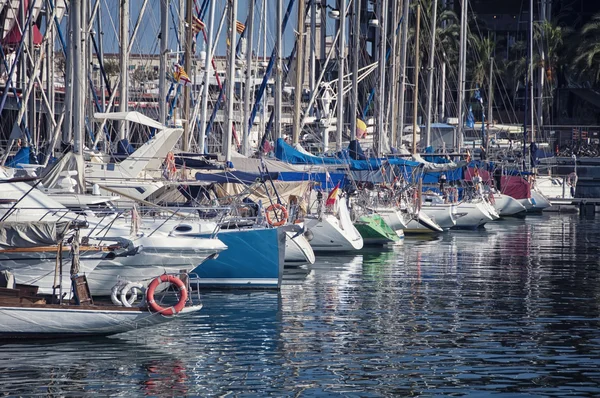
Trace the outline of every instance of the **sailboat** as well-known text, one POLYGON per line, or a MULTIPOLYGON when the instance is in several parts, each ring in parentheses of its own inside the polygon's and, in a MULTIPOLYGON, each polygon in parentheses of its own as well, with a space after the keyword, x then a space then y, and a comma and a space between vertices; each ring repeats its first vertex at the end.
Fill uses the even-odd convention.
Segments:
MULTIPOLYGON (((164 274, 154 278, 148 289, 143 290, 144 299, 138 306, 132 306, 127 298, 127 306, 122 301, 120 306, 115 305, 94 303, 86 278, 81 272, 78 261, 78 249, 75 249, 74 257, 69 274, 70 282, 57 291, 65 294, 39 295, 37 286, 16 283, 12 273, 3 273, 0 279, 0 339, 37 338, 69 338, 85 336, 105 336, 139 329, 170 321, 177 315, 186 315, 199 311, 203 305, 193 303, 185 283, 177 276, 164 274), (156 293, 165 282, 177 288, 177 303, 163 304, 156 293)), ((22 223, 0 224, 0 244, 4 246, 12 245, 16 236, 21 237, 20 249, 42 247, 49 245, 62 245, 64 234, 55 232, 64 228, 51 222, 40 224, 22 223)), ((79 247, 79 238, 74 238, 73 247, 79 247)), ((71 224, 75 229, 79 224, 71 224)))

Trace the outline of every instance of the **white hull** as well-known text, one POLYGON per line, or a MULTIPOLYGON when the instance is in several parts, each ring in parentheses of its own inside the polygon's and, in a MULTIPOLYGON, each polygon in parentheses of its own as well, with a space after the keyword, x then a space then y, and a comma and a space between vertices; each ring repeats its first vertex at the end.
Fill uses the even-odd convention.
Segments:
MULTIPOLYGON (((22 252, 9 252, 3 251, 0 255, 0 270, 8 270, 13 274, 16 283, 21 284, 35 285, 39 287, 39 293, 44 294, 52 294, 55 282, 56 256, 56 250, 50 251, 22 252)), ((106 253, 100 251, 80 252, 80 274, 84 274, 89 275, 100 263, 106 253)), ((64 291, 69 291, 71 287, 70 271, 71 265, 70 251, 66 248, 63 253, 62 272, 62 279, 58 279, 62 285, 64 291)))
POLYGON ((139 282, 146 287, 155 276, 165 273, 178 273, 182 270, 190 271, 205 261, 208 257, 216 254, 227 248, 219 239, 170 237, 157 234, 150 237, 141 237, 134 240, 133 244, 139 248, 136 254, 125 257, 117 257, 113 260, 105 260, 100 263, 92 274, 88 276, 88 282, 92 295, 107 296, 111 294, 111 289, 118 279, 139 282))
POLYGON ((516 199, 519 203, 523 205, 528 212, 533 210, 534 209, 534 205, 531 199, 527 198, 523 198, 525 199, 516 199))
POLYGON ((308 238, 312 247, 315 252, 334 252, 360 250, 364 244, 362 237, 351 221, 345 199, 343 198, 338 202, 340 219, 330 214, 325 214, 320 218, 307 217, 305 220, 305 226, 309 231, 308 238))
POLYGON ((296 235, 298 234, 295 232, 286 232, 285 259, 285 263, 302 264, 314 264, 315 260, 315 255, 312 247, 309 242, 303 234, 296 235))
POLYGON ((408 222, 407 227, 402 231, 406 234, 423 234, 443 232, 443 228, 440 226, 425 213, 423 211, 419 211, 418 216, 417 214, 418 219, 412 219, 408 222))
POLYGON ((455 228, 462 229, 474 229, 482 226, 489 222, 494 220, 494 217, 488 212, 486 204, 482 201, 478 202, 462 202, 457 205, 457 219, 455 228))
POLYGON ((431 205, 423 205, 420 211, 424 213, 433 221, 440 226, 444 230, 450 229, 456 225, 454 214, 456 210, 455 206, 452 204, 433 204, 431 205))
POLYGON ((557 199, 572 199, 573 197, 571 194, 571 188, 566 182, 564 177, 537 176, 535 182, 535 189, 545 196, 546 198, 557 199))
POLYGON ((551 204, 549 200, 541 193, 536 190, 537 189, 532 189, 531 192, 531 198, 533 203, 534 201, 534 211, 542 211, 547 208, 551 206, 551 204))
POLYGON ((407 227, 407 223, 401 210, 394 208, 386 208, 382 207, 380 208, 373 208, 374 211, 381 216, 386 223, 392 230, 397 231, 402 231, 407 227))
POLYGON ((494 206, 496 210, 500 216, 512 216, 526 211, 526 208, 517 200, 508 195, 497 193, 493 193, 494 201, 494 206))
MULTIPOLYGON (((166 322, 176 317, 170 317, 151 312, 147 309, 136 308, 128 309, 92 309, 88 307, 64 307, 58 306, 32 305, 27 307, 13 306, 0 306, 0 338, 25 338, 29 337, 64 338, 77 336, 110 335, 134 330, 166 322)), ((198 305, 184 308, 180 314, 189 314, 200 310, 202 306, 198 305)))

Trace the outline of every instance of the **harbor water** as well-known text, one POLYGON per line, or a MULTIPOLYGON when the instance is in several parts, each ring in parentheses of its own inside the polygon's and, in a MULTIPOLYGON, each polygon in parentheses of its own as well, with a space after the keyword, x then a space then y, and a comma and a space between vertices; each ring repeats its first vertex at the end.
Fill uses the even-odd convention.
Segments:
POLYGON ((593 218, 554 214, 496 221, 477 231, 453 231, 429 238, 407 237, 402 244, 384 250, 374 249, 332 256, 319 256, 314 266, 287 270, 281 292, 202 292, 203 311, 190 318, 177 320, 154 329, 141 330, 110 338, 69 341, 2 343, 0 349, 0 394, 12 396, 43 395, 76 396, 95 394, 117 396, 212 396, 219 395, 246 396, 409 396, 463 395, 600 396, 600 217, 593 218))

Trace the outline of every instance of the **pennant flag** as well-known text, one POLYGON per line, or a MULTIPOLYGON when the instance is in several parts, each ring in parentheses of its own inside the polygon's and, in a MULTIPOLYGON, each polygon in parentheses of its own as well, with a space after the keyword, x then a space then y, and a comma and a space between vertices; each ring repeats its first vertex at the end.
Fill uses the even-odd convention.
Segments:
POLYGON ((242 34, 243 33, 245 29, 245 25, 241 22, 240 21, 236 21, 236 30, 238 34, 242 34))
POLYGON ((197 17, 193 17, 192 26, 192 30, 194 35, 196 35, 201 31, 205 29, 205 24, 197 17))
POLYGON ((185 85, 191 84, 191 81, 189 77, 181 65, 180 65, 176 63, 173 66, 173 79, 178 83, 182 83, 185 85))
POLYGON ((338 182, 334 189, 330 192, 328 196, 325 204, 327 205, 325 206, 333 206, 335 203, 339 194, 340 190, 340 182, 338 182))
POLYGON ((367 128, 366 124, 363 120, 359 119, 357 119, 356 124, 356 133, 357 139, 361 139, 365 137, 367 132, 367 128))
POLYGON ((469 128, 474 128, 475 121, 472 109, 472 106, 469 106, 468 114, 466 120, 466 126, 469 128))

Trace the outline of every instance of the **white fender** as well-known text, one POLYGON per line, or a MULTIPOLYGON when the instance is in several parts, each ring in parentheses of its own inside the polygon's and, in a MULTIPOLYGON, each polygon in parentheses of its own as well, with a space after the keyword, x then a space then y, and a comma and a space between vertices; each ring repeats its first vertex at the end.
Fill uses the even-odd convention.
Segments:
POLYGON ((129 282, 121 289, 120 294, 120 301, 124 307, 131 307, 133 303, 137 300, 138 296, 138 291, 142 293, 142 297, 144 296, 143 285, 137 282, 129 282), (128 300, 127 296, 128 292, 131 294, 128 300))

